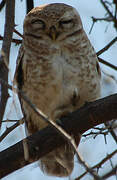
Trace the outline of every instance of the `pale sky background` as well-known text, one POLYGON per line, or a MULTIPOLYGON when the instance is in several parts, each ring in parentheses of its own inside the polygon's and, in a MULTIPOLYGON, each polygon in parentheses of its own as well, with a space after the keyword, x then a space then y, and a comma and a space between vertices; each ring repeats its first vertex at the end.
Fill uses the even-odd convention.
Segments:
MULTIPOLYGON (((114 28, 112 23, 109 24, 104 22, 100 22, 96 23, 93 29, 91 34, 89 36, 89 31, 91 27, 92 23, 91 17, 93 16, 99 18, 104 17, 105 11, 99 1, 95 0, 62 0, 64 1, 58 0, 35 0, 35 6, 39 6, 41 4, 51 3, 58 2, 62 2, 71 5, 77 9, 81 17, 83 24, 85 30, 90 40, 96 51, 96 52, 102 48, 114 38, 117 34, 114 28)), ((101 134, 94 139, 92 138, 82 139, 78 149, 80 153, 84 159, 91 167, 100 161, 109 153, 117 149, 117 145, 115 143, 113 139, 109 134, 107 137, 107 144, 105 144, 104 138, 101 134)), ((69 178, 63 178, 49 177, 43 174, 38 167, 36 162, 28 166, 13 173, 2 179, 5 180, 36 180, 60 180, 58 179, 64 180, 69 178)), ((10 135, 6 137, 0 145, 0 149, 1 151, 21 140, 25 135, 23 125, 13 131, 10 135)), ((25 15, 26 10, 25 4, 25 0, 21 1, 22 0, 16 0, 16 13, 15 22, 17 25, 16 29, 22 34, 22 28, 23 22, 25 15)), ((20 110, 18 104, 14 102, 16 99, 15 95, 13 98, 10 98, 4 118, 19 119, 21 116, 20 110), (13 107, 15 103, 15 108, 13 107)), ((104 75, 104 79, 102 83, 102 96, 106 96, 113 93, 117 92, 117 85, 114 80, 104 75)), ((15 69, 15 63, 18 52, 19 46, 12 44, 11 48, 10 63, 10 71, 9 82, 12 83, 12 80, 15 69)), ((104 59, 116 65, 117 67, 117 42, 111 48, 100 56, 104 59)), ((70 180, 72 180, 76 177, 83 173, 84 170, 75 158, 75 168, 71 176, 70 175, 70 180)), ((0 14, 0 35, 3 35, 4 29, 4 21, 5 13, 4 8, 0 14)), ((110 74, 115 76, 117 79, 117 72, 101 64, 102 70, 110 74)), ((111 167, 109 162, 104 164, 104 166, 99 170, 100 174, 105 174, 111 167)), ((11 123, 5 123, 2 127, 1 134, 5 129, 5 128, 11 125, 11 123)), ((112 158, 113 165, 115 165, 117 161, 117 155, 112 158)), ((91 176, 86 176, 81 180, 92 180, 91 176)), ((115 176, 108 179, 111 180, 116 180, 115 176)), ((13 38, 19 38, 15 33, 13 38)), ((0 49, 2 44, 2 41, 0 41, 0 49)))

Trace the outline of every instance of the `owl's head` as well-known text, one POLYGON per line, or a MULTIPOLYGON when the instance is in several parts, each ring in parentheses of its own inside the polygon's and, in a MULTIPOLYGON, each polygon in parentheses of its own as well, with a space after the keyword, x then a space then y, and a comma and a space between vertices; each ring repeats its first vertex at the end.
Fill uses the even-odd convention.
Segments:
POLYGON ((61 3, 55 3, 53 4, 43 5, 35 8, 30 11, 27 15, 24 21, 24 35, 27 36, 31 36, 36 39, 42 40, 61 41, 61 40, 75 36, 81 33, 82 29, 82 25, 80 17, 77 11, 72 7, 68 5, 61 3))

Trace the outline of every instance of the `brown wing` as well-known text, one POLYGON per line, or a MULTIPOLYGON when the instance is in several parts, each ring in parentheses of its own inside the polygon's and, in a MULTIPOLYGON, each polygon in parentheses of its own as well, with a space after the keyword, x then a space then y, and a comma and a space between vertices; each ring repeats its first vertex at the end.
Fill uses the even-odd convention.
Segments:
POLYGON ((24 83, 23 73, 22 64, 23 59, 24 55, 24 49, 22 44, 19 50, 19 52, 16 63, 16 71, 15 72, 13 84, 16 85, 18 85, 16 86, 20 89, 22 89, 22 87, 24 83))

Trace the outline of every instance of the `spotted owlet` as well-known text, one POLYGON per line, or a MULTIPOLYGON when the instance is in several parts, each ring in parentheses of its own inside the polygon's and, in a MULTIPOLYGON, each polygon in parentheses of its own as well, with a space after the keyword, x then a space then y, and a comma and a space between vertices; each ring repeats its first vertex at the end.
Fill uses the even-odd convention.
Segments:
MULTIPOLYGON (((71 6, 61 3, 53 3, 55 4, 42 5, 31 10, 27 15, 24 21, 23 32, 23 41, 20 49, 18 58, 15 78, 18 88, 24 91, 25 93, 36 106, 46 115, 54 121, 70 112, 74 111, 83 105, 86 101, 92 101, 99 97, 100 93, 100 70, 97 57, 95 52, 83 29, 82 23, 78 12, 71 6)), ((50 175, 61 176, 68 176, 72 172, 74 161, 74 153, 67 143, 65 145, 54 150, 44 157, 40 159, 40 166, 43 171, 50 175)), ((21 104, 23 112, 25 116, 28 133, 31 134, 47 126, 47 124, 26 104, 24 100, 21 99, 21 104)), ((78 144, 76 136, 75 140, 78 144)))

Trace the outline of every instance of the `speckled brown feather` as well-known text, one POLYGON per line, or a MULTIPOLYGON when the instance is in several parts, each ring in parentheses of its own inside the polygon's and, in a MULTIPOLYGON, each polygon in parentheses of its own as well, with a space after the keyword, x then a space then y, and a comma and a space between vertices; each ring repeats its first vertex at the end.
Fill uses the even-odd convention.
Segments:
MULTIPOLYGON (((40 110, 54 121, 62 116, 64 116, 68 113, 74 111, 83 105, 87 101, 92 101, 100 96, 100 70, 96 54, 83 29, 80 17, 74 8, 65 4, 59 3, 52 4, 35 7, 26 17, 24 21, 24 39, 19 54, 15 77, 18 87, 23 90, 30 99, 40 110)), ((70 146, 66 143, 65 145, 51 152, 40 160, 40 166, 43 171, 50 175, 61 176, 68 176, 72 172, 74 164, 74 153, 70 146)), ((47 126, 47 124, 21 99, 22 109, 25 116, 28 133, 31 134, 47 126)), ((74 137, 77 144, 78 145, 80 138, 78 133, 78 136, 74 137)))

